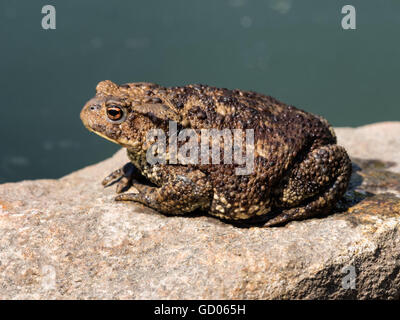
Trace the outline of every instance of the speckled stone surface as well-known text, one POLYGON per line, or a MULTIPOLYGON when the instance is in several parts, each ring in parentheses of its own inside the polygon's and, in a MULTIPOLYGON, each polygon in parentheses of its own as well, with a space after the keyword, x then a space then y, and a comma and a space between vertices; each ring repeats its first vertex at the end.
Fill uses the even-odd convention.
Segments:
POLYGON ((113 202, 115 191, 113 187, 103 189, 100 183, 103 177, 127 161, 125 152, 119 152, 111 158, 57 180, 25 181, 0 185, 0 299, 258 299, 293 298, 304 299, 383 298, 400 299, 400 122, 386 122, 355 128, 336 128, 339 144, 346 147, 353 160, 354 171, 350 189, 334 214, 326 217, 290 223, 283 227, 269 228, 252 227, 248 228, 234 226, 208 216, 168 217, 139 205, 113 202), (355 270, 355 289, 348 288, 348 267, 355 270))

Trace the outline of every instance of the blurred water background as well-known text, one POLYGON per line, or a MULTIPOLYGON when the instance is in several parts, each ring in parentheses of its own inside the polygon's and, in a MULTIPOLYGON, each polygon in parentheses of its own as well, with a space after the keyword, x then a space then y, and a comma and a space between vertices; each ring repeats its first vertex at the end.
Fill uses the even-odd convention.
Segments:
POLYGON ((97 83, 106 78, 118 83, 142 81, 154 82, 169 86, 191 83, 203 83, 215 86, 251 90, 271 95, 285 102, 324 116, 335 126, 356 126, 384 120, 400 120, 399 102, 400 46, 400 1, 354 0, 349 1, 293 0, 200 0, 137 1, 115 0, 22 1, 0 0, 0 96, 1 100, 0 133, 0 183, 35 178, 57 178, 82 167, 110 157, 119 147, 88 132, 80 122, 79 113, 82 106, 93 94, 97 83), (357 10, 357 30, 343 30, 341 26, 341 7, 351 3, 357 10), (56 30, 42 30, 41 25, 41 8, 48 3, 56 7, 56 30))

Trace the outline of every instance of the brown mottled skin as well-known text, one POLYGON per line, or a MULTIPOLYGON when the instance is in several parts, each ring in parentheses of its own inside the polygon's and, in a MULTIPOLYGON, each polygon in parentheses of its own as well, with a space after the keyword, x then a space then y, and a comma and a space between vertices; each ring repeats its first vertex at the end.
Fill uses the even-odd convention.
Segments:
POLYGON ((88 101, 81 112, 81 119, 88 129, 126 148, 131 162, 110 175, 103 181, 105 185, 120 179, 117 185, 117 193, 133 185, 137 192, 120 194, 115 200, 136 201, 166 214, 182 214, 199 209, 221 218, 233 220, 261 217, 270 218, 265 225, 270 226, 327 213, 347 189, 351 172, 351 163, 344 148, 336 144, 336 138, 332 128, 324 119, 280 102, 271 97, 253 92, 215 88, 203 85, 191 85, 167 88, 151 83, 130 83, 119 86, 109 81, 102 81, 97 86, 96 96, 88 101), (197 165, 161 164, 150 165, 146 160, 146 152, 150 144, 146 139, 147 130, 159 128, 168 134, 168 121, 177 121, 179 129, 185 128, 200 129, 254 129, 254 171, 249 175, 235 175, 235 164, 201 164, 197 165), (122 111, 122 117, 117 121, 109 119, 115 117, 112 108, 122 111), (141 175, 147 178, 153 186, 138 183, 141 175))

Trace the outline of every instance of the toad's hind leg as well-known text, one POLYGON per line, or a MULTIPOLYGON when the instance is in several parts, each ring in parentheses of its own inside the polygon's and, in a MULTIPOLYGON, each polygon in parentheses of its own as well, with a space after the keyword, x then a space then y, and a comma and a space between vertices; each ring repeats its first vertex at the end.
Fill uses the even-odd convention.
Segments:
POLYGON ((300 220, 328 212, 344 193, 347 189, 351 174, 351 162, 344 148, 337 145, 326 145, 312 151, 309 154, 291 173, 277 202, 277 206, 283 209, 281 213, 267 222, 264 226, 270 226, 282 224, 294 220, 300 220))

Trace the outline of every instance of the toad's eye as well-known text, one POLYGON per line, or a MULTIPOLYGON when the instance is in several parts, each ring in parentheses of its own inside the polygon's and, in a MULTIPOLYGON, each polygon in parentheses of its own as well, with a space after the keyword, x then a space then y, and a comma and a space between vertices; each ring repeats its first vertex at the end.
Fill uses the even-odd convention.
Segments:
POLYGON ((118 106, 116 106, 115 105, 107 108, 107 114, 108 118, 112 121, 119 121, 123 119, 124 115, 124 111, 118 106))

